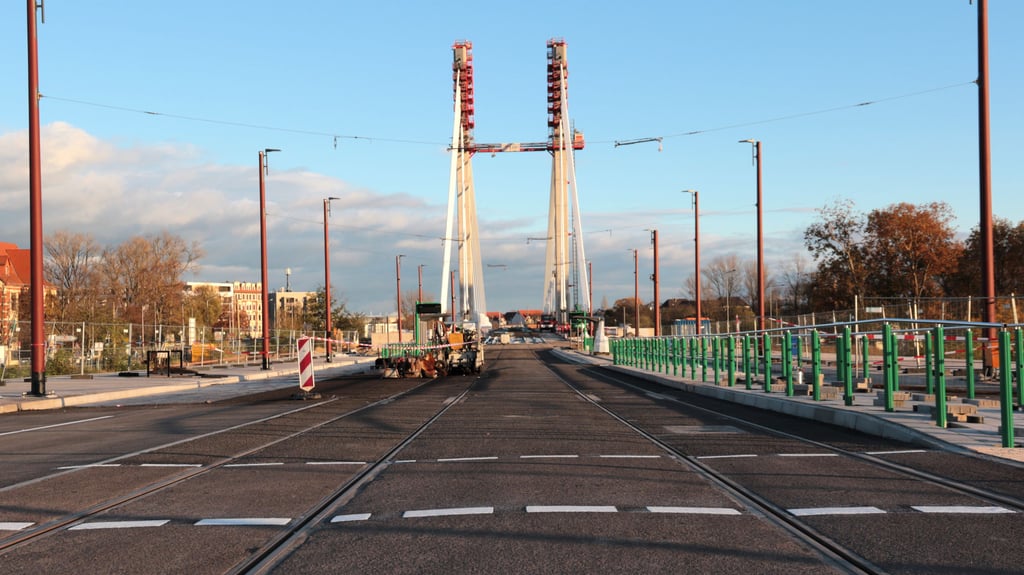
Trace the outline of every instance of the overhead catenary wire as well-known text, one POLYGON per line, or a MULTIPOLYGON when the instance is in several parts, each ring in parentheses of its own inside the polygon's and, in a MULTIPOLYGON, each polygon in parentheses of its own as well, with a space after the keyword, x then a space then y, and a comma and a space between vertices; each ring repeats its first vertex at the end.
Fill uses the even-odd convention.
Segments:
MULTIPOLYGON (((292 128, 155 111, 141 108, 94 102, 78 99, 40 94, 40 98, 75 104, 96 107, 116 111, 188 121, 258 130, 262 130, 310 136, 331 138, 333 147, 337 148, 338 139, 357 141, 394 143, 413 145, 449 146, 451 142, 374 136, 349 135, 332 132, 292 128)), ((597 140, 588 142, 592 145, 599 144, 610 144, 616 147, 652 142, 658 142, 660 152, 664 140, 742 128, 797 119, 847 110, 866 107, 877 104, 915 97, 975 84, 977 79, 849 104, 750 121, 723 125, 715 127, 676 132, 665 135, 647 136, 627 139, 597 140)))

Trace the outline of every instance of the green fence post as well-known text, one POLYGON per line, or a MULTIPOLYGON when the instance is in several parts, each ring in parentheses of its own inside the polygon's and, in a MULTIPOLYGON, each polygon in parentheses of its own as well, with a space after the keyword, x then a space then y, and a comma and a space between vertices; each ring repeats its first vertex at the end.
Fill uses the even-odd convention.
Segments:
POLYGON ((890 412, 894 411, 895 373, 898 368, 897 357, 894 349, 895 341, 890 324, 886 323, 883 327, 883 348, 885 379, 885 411, 890 412))
POLYGON ((1024 329, 1018 327, 1015 331, 1015 367, 1017 383, 1017 402, 1018 406, 1024 406, 1024 329))
POLYGON ((690 365, 690 379, 696 379, 697 353, 699 343, 695 337, 691 337, 689 342, 690 360, 689 367, 690 365))
POLYGON ((721 342, 718 336, 712 338, 711 345, 712 343, 712 356, 714 379, 715 385, 719 385, 720 381, 721 353, 721 342))
POLYGON ((730 335, 727 340, 728 346, 728 352, 727 356, 728 366, 727 374, 729 379, 728 386, 732 388, 735 384, 735 370, 736 366, 735 349, 735 337, 730 335))
POLYGON ((821 348, 819 334, 817 330, 813 330, 811 334, 812 384, 813 401, 821 401, 821 348))
POLYGON ((926 394, 933 394, 935 379, 932 367, 933 359, 933 350, 935 337, 932 332, 925 332, 925 348, 926 390, 926 394))
POLYGON ((853 382, 852 349, 852 334, 850 326, 846 326, 843 330, 842 338, 843 342, 842 365, 843 366, 841 378, 844 383, 844 404, 851 407, 854 403, 853 382))
POLYGON ((745 379, 745 386, 747 390, 752 389, 752 384, 750 354, 750 344, 751 337, 748 333, 743 336, 742 350, 743 356, 743 368, 745 379))
POLYGON ((1012 371, 1007 368, 1011 362, 1010 345, 1010 333, 1004 330, 999 333, 1000 383, 1000 400, 1002 447, 1009 448, 1014 447, 1014 428, 1012 386, 1012 371))
POLYGON ((975 375, 974 364, 973 341, 973 334, 972 330, 968 329, 965 334, 965 364, 966 376, 967 396, 970 400, 975 398, 975 375))
POLYGON ((763 351, 764 373, 764 383, 763 388, 765 392, 771 392, 771 339, 770 334, 766 332, 763 336, 763 351))
POLYGON ((782 355, 783 373, 785 378, 786 388, 785 392, 787 397, 791 397, 794 395, 793 380, 793 373, 792 358, 793 354, 792 343, 792 336, 790 330, 785 330, 782 348, 782 355))
POLYGON ((860 336, 863 358, 863 363, 862 372, 864 380, 870 380, 869 349, 869 345, 870 343, 866 336, 860 336))
POLYGON ((936 425, 943 428, 947 427, 947 419, 946 388, 944 374, 944 335, 943 328, 941 325, 934 328, 934 361, 932 365, 935 371, 934 376, 937 390, 935 399, 936 411, 936 425))
POLYGON ((674 342, 672 338, 666 337, 662 337, 662 346, 664 362, 664 373, 669 375, 673 370, 674 342))
POLYGON ((703 336, 701 336, 700 341, 700 351, 701 375, 701 381, 706 383, 707 373, 707 351, 706 338, 703 336))

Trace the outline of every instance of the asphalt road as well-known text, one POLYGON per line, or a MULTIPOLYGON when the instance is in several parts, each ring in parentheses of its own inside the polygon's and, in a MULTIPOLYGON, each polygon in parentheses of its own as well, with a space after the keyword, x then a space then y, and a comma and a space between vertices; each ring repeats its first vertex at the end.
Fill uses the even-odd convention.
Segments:
POLYGON ((895 443, 844 430, 673 391, 594 368, 563 363, 539 345, 490 349, 483 374, 430 380, 351 377, 317 383, 321 401, 293 401, 290 390, 220 403, 158 407, 84 408, 0 418, 0 564, 4 573, 365 573, 845 573, 1018 573, 1024 553, 1015 536, 1024 528, 1024 477, 1020 467, 895 443), (786 523, 793 520, 862 563, 859 572, 786 523), (946 478, 945 485, 902 470, 916 469, 946 478), (276 550, 260 567, 252 568, 255 559, 276 550))

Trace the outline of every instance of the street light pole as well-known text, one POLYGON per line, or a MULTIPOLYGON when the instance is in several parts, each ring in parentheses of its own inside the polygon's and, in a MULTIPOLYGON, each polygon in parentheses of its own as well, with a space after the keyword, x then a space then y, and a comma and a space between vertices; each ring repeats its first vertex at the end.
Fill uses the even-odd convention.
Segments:
POLYGON ((419 264, 417 268, 418 268, 418 290, 417 303, 423 303, 423 292, 422 288, 423 284, 423 280, 422 271, 425 264, 419 264))
POLYGON ((402 308, 400 284, 400 261, 404 254, 400 254, 396 256, 396 283, 397 305, 397 319, 398 339, 398 343, 402 343, 402 308))
POLYGON ((41 158, 38 77, 38 56, 36 26, 36 13, 39 8, 36 0, 27 0, 28 75, 29 144, 30 240, 30 293, 31 315, 31 386, 30 395, 37 397, 46 396, 44 299, 45 293, 43 266, 43 249, 41 173, 41 158))
POLYGON ((699 230, 699 192, 696 190, 684 190, 684 193, 688 193, 692 195, 695 223, 694 221, 695 247, 695 287, 696 309, 696 335, 701 335, 702 331, 701 285, 701 280, 699 230))
POLYGON ((259 191, 261 262, 262 334, 263 338, 261 354, 263 370, 270 370, 269 349, 269 301, 267 255, 266 197, 264 176, 267 170, 266 153, 281 151, 279 149, 267 148, 259 152, 259 191))
POLYGON ((757 181, 756 203, 757 237, 757 279, 758 301, 757 324, 754 329, 764 329, 764 273, 763 218, 762 195, 762 144, 759 140, 747 139, 738 143, 750 143, 753 147, 754 159, 756 163, 757 181))
POLYGON ((635 323, 634 330, 634 336, 639 338, 640 320, 640 313, 639 309, 640 307, 638 293, 638 250, 633 248, 634 270, 634 319, 635 323))
POLYGON ((331 301, 330 263, 329 248, 329 240, 328 223, 330 211, 330 201, 341 199, 337 197, 328 197, 323 200, 324 220, 324 246, 325 268, 325 325, 326 329, 325 356, 326 362, 332 362, 332 342, 333 334, 331 301))
POLYGON ((652 230, 653 258, 653 272, 651 278, 653 282, 654 308, 653 312, 654 322, 654 337, 660 336, 660 321, 661 317, 660 310, 659 279, 658 235, 658 230, 652 230))
MULTIPOLYGON (((984 310, 984 321, 993 324, 997 322, 994 252, 994 238, 992 218, 989 97, 988 18, 987 0, 978 0, 978 66, 979 156, 980 222, 979 228, 983 246, 983 265, 982 282, 986 302, 984 310)), ((986 329, 990 344, 995 338, 997 329, 990 327, 986 329)), ((988 367, 993 364, 986 358, 984 366, 988 367)))

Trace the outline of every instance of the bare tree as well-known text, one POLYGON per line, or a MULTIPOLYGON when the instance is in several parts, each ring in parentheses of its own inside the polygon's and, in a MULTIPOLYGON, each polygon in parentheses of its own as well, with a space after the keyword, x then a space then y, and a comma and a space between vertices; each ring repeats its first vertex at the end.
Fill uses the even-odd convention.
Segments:
POLYGON ((97 265, 100 254, 100 248, 91 235, 87 234, 59 231, 48 237, 44 243, 46 255, 44 259, 44 272, 47 281, 55 285, 57 293, 52 311, 57 321, 82 321, 94 319, 99 280, 97 265))
POLYGON ((107 291, 119 299, 131 321, 138 321, 142 313, 142 306, 147 306, 155 322, 178 315, 184 293, 182 277, 187 271, 194 270, 203 253, 196 243, 188 244, 181 237, 164 232, 153 236, 131 238, 115 248, 109 248, 103 252, 103 280, 107 291))

